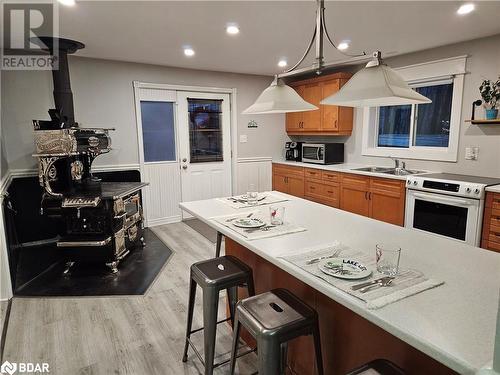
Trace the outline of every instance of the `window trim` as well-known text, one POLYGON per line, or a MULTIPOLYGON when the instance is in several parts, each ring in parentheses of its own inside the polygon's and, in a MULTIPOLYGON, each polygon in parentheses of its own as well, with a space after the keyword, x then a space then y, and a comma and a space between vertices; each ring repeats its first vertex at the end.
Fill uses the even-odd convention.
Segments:
MULTIPOLYGON (((442 147, 414 146, 410 143, 409 148, 389 147, 378 147, 378 107, 367 107, 363 109, 362 155, 367 156, 395 157, 412 159, 457 162, 461 120, 463 90, 466 61, 466 56, 453 57, 395 69, 412 86, 418 86, 426 83, 433 84, 452 79, 453 83, 452 106, 451 110, 449 146, 446 148, 442 147)), ((413 109, 410 127, 410 132, 414 132, 413 109)))

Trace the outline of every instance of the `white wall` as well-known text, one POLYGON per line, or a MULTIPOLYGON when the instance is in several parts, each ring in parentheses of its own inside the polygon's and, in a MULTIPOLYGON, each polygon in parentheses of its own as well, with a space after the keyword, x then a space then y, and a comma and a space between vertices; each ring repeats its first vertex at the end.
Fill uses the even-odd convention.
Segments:
MULTIPOLYGON (((500 34, 496 36, 453 45, 446 46, 393 58, 385 60, 392 67, 397 67, 462 55, 468 55, 467 64, 467 71, 471 73, 465 75, 461 128, 460 133, 458 159, 457 163, 414 160, 407 161, 407 167, 463 174, 500 177, 500 125, 476 126, 464 122, 471 117, 472 102, 480 97, 478 88, 483 78, 496 79, 500 74, 500 34), (479 157, 477 161, 465 160, 465 146, 479 146, 479 157)), ((346 157, 348 162, 381 165, 392 165, 391 161, 384 158, 362 156, 362 110, 355 110, 354 133, 346 140, 346 157)), ((483 108, 476 108, 476 117, 484 117, 483 108)))
MULTIPOLYGON (((70 56, 70 71, 75 110, 75 119, 84 126, 116 127, 117 131, 111 134, 113 143, 113 151, 96 159, 95 165, 138 164, 136 127, 132 81, 136 80, 144 82, 230 88, 237 88, 238 134, 248 134, 248 143, 238 143, 238 157, 275 157, 280 155, 286 136, 284 132, 284 115, 253 116, 240 114, 242 110, 251 105, 263 89, 268 86, 272 78, 260 76, 201 71, 122 62, 93 59, 70 56), (250 119, 257 121, 259 126, 255 129, 246 128, 250 119)), ((48 119, 47 109, 53 108, 52 81, 50 72, 30 71, 3 71, 2 84, 2 138, 6 138, 5 149, 9 169, 36 168, 36 161, 31 155, 33 151, 32 119, 48 119)))

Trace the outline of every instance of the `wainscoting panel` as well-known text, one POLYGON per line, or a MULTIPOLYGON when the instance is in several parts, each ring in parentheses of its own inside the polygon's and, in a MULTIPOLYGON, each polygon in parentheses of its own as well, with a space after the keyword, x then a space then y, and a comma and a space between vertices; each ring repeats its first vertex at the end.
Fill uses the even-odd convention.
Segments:
POLYGON ((148 227, 179 221, 181 217, 181 212, 178 205, 181 200, 180 179, 179 163, 162 163, 160 164, 152 163, 144 165, 144 170, 143 181, 151 184, 144 189, 144 208, 146 223, 148 227))
POLYGON ((272 189, 272 158, 268 157, 258 157, 256 158, 239 158, 237 164, 237 173, 238 177, 236 194, 243 194, 247 192, 250 184, 254 184, 259 191, 268 191, 272 189))

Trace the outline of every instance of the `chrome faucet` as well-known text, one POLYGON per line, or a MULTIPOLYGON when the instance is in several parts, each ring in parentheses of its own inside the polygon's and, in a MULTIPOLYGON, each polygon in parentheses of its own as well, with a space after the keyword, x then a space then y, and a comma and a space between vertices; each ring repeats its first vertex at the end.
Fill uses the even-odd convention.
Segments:
POLYGON ((388 157, 393 160, 395 164, 395 169, 400 170, 405 170, 406 166, 406 164, 405 162, 391 156, 388 157))

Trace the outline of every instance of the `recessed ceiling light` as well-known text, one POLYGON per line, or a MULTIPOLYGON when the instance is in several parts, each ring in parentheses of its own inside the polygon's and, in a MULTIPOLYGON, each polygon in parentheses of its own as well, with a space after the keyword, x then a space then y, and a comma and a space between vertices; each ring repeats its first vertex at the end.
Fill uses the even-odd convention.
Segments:
POLYGON ((283 59, 282 59, 278 62, 278 66, 281 67, 285 67, 289 64, 287 64, 287 60, 283 59))
POLYGON ((76 0, 58 0, 59 2, 60 3, 67 6, 74 6, 76 2, 74 1, 76 0))
POLYGON ((470 13, 475 10, 475 5, 471 3, 467 3, 460 6, 457 11, 457 14, 462 15, 464 15, 470 13))
POLYGON ((193 56, 195 55, 195 51, 191 48, 189 47, 185 47, 184 50, 184 54, 189 57, 193 56))
POLYGON ((340 50, 345 50, 349 48, 349 41, 342 41, 342 42, 338 44, 337 48, 340 50))
POLYGON ((238 26, 234 24, 229 24, 228 26, 227 24, 226 31, 227 33, 233 35, 240 33, 238 32, 240 31, 238 26))

